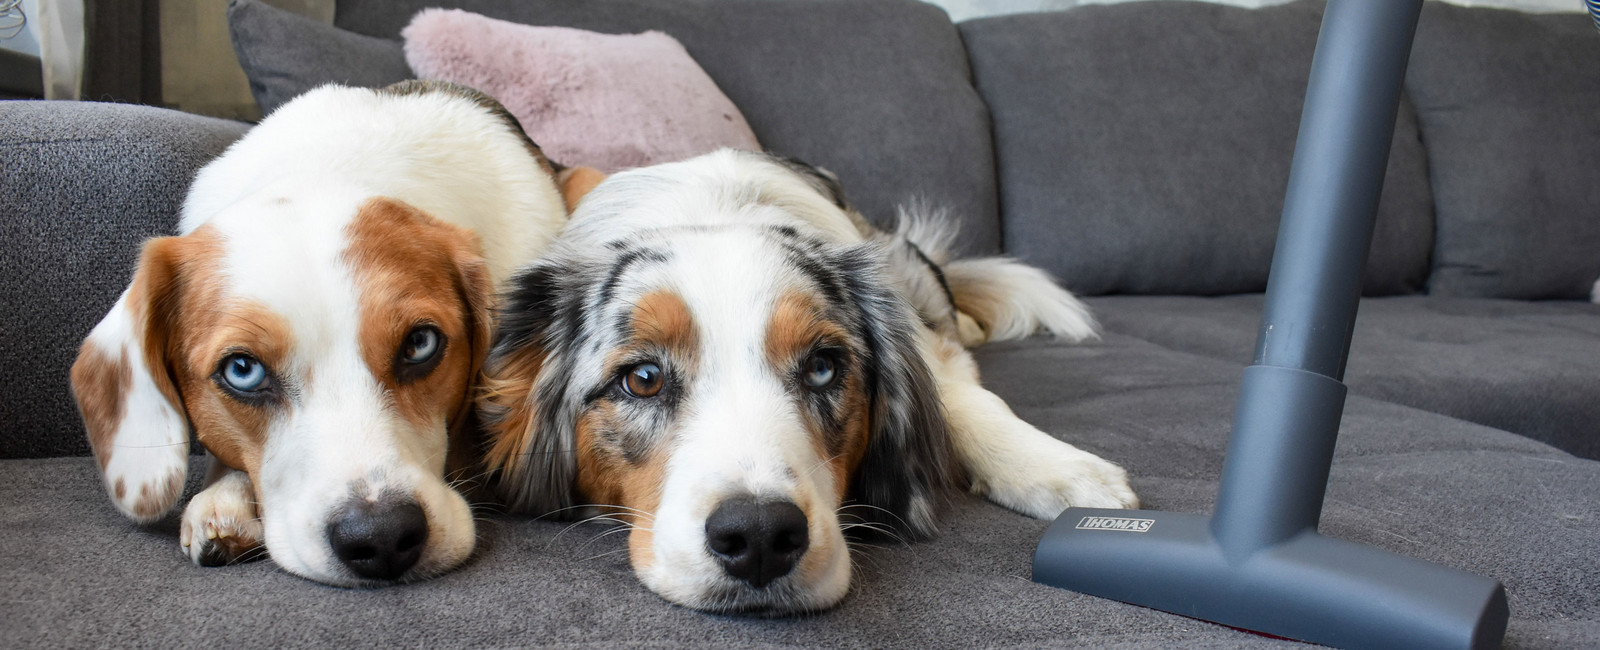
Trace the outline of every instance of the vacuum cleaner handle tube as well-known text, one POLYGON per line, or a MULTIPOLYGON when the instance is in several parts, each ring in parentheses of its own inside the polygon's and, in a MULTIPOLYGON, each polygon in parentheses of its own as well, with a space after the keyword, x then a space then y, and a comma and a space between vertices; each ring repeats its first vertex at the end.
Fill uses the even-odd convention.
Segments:
POLYGON ((1228 555, 1239 558, 1317 525, 1346 391, 1342 379, 1412 39, 1422 0, 1335 0, 1327 5, 1312 67, 1265 299, 1254 363, 1245 373, 1212 530, 1228 555))
POLYGON ((1342 380, 1394 129, 1404 75, 1421 4, 1420 0, 1370 0, 1329 4, 1309 82, 1267 289, 1254 364, 1303 369, 1342 380), (1339 32, 1370 35, 1365 38, 1346 37, 1339 32))
POLYGON ((1498 648, 1510 615, 1504 588, 1495 580, 1356 543, 1320 535, 1316 530, 1346 394, 1341 382, 1410 44, 1421 10, 1421 0, 1329 0, 1319 36, 1264 306, 1255 363, 1245 370, 1215 515, 1069 507, 1045 532, 1034 555, 1034 581, 1269 634, 1349 648, 1498 648))

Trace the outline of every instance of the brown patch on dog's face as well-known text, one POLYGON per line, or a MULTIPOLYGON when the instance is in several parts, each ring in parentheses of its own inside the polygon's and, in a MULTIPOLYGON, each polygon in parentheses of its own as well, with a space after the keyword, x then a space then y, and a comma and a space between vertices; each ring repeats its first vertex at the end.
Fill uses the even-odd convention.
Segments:
MULTIPOLYGON (((869 416, 869 398, 862 373, 855 370, 847 353, 837 359, 841 367, 835 369, 843 374, 838 399, 799 409, 820 458, 826 458, 835 483, 835 493, 842 496, 847 492, 850 476, 864 455, 870 435, 869 416)), ((847 330, 841 325, 827 318, 818 301, 805 293, 787 292, 779 298, 773 309, 767 325, 766 356, 774 371, 782 378, 805 372, 802 366, 811 354, 826 349, 841 351, 848 349, 851 339, 847 330)))
POLYGON ((591 503, 620 506, 615 508, 600 508, 614 516, 635 525, 629 535, 630 561, 635 568, 647 567, 654 563, 652 519, 659 505, 665 470, 666 454, 654 449, 641 458, 630 461, 612 444, 605 440, 601 432, 621 425, 615 405, 607 404, 590 410, 580 417, 576 427, 577 488, 591 503))
MULTIPOLYGON (((659 504, 667 455, 660 444, 672 422, 672 404, 683 387, 668 385, 657 396, 644 398, 612 395, 599 398, 579 416, 575 429, 577 472, 577 489, 592 503, 620 506, 614 513, 637 525, 628 538, 635 567, 652 564, 650 520, 659 504)), ((639 359, 648 358, 660 368, 666 382, 678 381, 694 371, 699 354, 699 339, 691 312, 681 297, 672 291, 659 290, 648 293, 636 301, 631 316, 631 337, 608 356, 608 365, 623 373, 639 359)))
POLYGON ((199 441, 224 464, 246 471, 253 477, 258 475, 269 426, 275 413, 286 406, 280 393, 278 401, 254 402, 239 399, 217 384, 215 376, 225 360, 235 354, 249 354, 269 369, 281 370, 286 367, 296 342, 287 322, 278 314, 245 300, 216 300, 208 313, 188 315, 180 327, 182 347, 187 356, 178 375, 187 411, 199 441))
POLYGON ((347 228, 348 245, 344 255, 354 272, 360 293, 360 349, 368 368, 390 396, 399 414, 420 429, 443 419, 455 424, 463 420, 470 406, 470 393, 488 346, 488 280, 474 234, 442 222, 402 202, 380 197, 366 201, 347 228), (406 356, 429 330, 436 332, 438 349, 427 360, 414 363, 406 356))
MULTIPOLYGON (((139 273, 130 289, 128 304, 134 318, 145 321, 145 361, 158 386, 173 404, 181 404, 200 442, 224 464, 253 473, 259 465, 269 415, 260 405, 248 405, 225 394, 212 378, 225 358, 236 353, 250 354, 271 367, 285 359, 293 343, 287 327, 278 316, 248 301, 228 298, 221 269, 224 247, 221 236, 209 224, 183 236, 154 239, 145 246, 139 273)), ((166 485, 165 491, 181 490, 181 479, 174 477, 175 485, 166 485)), ((156 500, 144 495, 140 502, 156 500)))

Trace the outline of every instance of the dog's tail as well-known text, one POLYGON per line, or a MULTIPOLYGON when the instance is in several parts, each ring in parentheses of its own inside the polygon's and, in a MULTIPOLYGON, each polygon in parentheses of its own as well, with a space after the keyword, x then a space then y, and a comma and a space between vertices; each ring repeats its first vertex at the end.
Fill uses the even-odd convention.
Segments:
POLYGON ((969 342, 967 333, 963 332, 963 343, 970 346, 980 342, 1025 338, 1042 329, 1057 337, 1075 342, 1098 337, 1098 324, 1086 305, 1071 293, 1054 282, 1044 271, 1009 258, 990 257, 954 260, 943 268, 958 311, 972 318, 981 329, 981 339, 969 342))
POLYGON ((900 212, 899 224, 892 238, 907 242, 923 253, 930 265, 940 275, 956 312, 957 330, 961 342, 970 347, 986 342, 1024 338, 1042 330, 1063 339, 1075 342, 1098 337, 1098 324, 1086 305, 1070 292, 1060 286, 1044 271, 1010 258, 998 257, 950 259, 949 248, 954 233, 946 226, 949 221, 930 211, 913 206, 900 212))

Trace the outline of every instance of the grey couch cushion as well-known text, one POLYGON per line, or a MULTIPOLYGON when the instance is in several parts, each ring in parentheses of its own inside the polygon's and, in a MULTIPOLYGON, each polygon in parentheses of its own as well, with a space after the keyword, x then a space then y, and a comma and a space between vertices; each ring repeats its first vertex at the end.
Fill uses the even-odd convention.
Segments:
MULTIPOLYGON (((1600 305, 1578 302, 1529 302, 1415 296, 1365 299, 1360 305, 1345 381, 1354 392, 1519 433, 1587 458, 1600 458, 1600 305)), ((1130 334, 1175 349, 1246 363, 1252 359, 1261 312, 1261 295, 1214 298, 1121 296, 1096 299, 1092 305, 1108 330, 1130 334)))
MULTIPOLYGON (((1262 291, 1265 286, 1323 4, 1315 1, 1251 10, 1195 2, 1141 2, 1108 6, 1085 6, 1065 12, 1006 16, 962 23, 976 82, 993 115, 1006 252, 1048 269, 1079 293, 1223 294, 1262 291)), ((1425 280, 1432 241, 1431 209, 1424 157, 1411 108, 1403 102, 1395 132, 1365 288, 1373 296, 1415 292, 1425 280)))
POLYGON ((840 176, 847 194, 877 224, 891 223, 896 205, 919 196, 948 209, 961 222, 960 245, 966 251, 991 252, 999 249, 994 169, 987 111, 972 86, 960 36, 940 9, 909 0, 776 0, 757 2, 697 0, 341 0, 335 24, 363 34, 393 39, 418 9, 437 6, 456 7, 505 20, 531 24, 567 26, 608 33, 631 33, 655 28, 676 37, 741 110, 763 147, 829 168, 840 176))
MULTIPOLYGON (((569 644, 666 647, 1151 647, 1230 648, 1304 647, 1177 616, 1037 585, 1028 580, 1033 547, 1046 524, 962 496, 948 509, 944 535, 929 543, 860 548, 862 573, 840 608, 814 616, 772 620, 705 615, 667 604, 637 583, 626 563, 622 535, 595 538, 606 529, 494 516, 484 519, 482 552, 464 568, 433 581, 372 591, 331 589, 294 578, 264 562, 214 569, 195 568, 177 551, 174 521, 142 529, 123 520, 106 501, 88 458, 0 462, 0 548, 7 548, 0 581, 8 587, 0 631, 14 645, 255 647, 326 646, 524 647, 569 644)), ((1592 563, 1600 548, 1592 523, 1600 516, 1600 463, 1580 460, 1518 436, 1427 413, 1357 397, 1350 400, 1322 528, 1325 533, 1498 578, 1508 587, 1512 614, 1508 647, 1574 647, 1590 643, 1600 632, 1600 594, 1592 563)), ((979 354, 988 383, 1024 416, 1050 431, 1126 464, 1149 508, 1203 513, 1211 509, 1240 367, 1113 335, 1099 345, 1071 347, 1036 341, 987 348, 979 354)))
POLYGON ((251 91, 264 115, 296 96, 323 84, 334 83, 360 87, 376 88, 415 77, 406 62, 400 41, 356 34, 253 0, 230 0, 228 11, 229 25, 236 55, 249 80, 251 91))
POLYGON ((1417 106, 1437 200, 1437 245, 1429 292, 1440 295, 1533 299, 1586 299, 1600 272, 1600 85, 1600 43, 1593 21, 1579 14, 1533 15, 1512 11, 1428 3, 1419 25, 1406 86, 1417 106))
POLYGON ((178 209, 193 173, 244 132, 248 125, 135 105, 67 102, 0 102, 0 261, 0 305, 4 305, 3 331, 7 340, 0 348, 0 416, 6 430, 0 437, 0 458, 87 454, 87 445, 66 376, 82 339, 127 286, 143 238, 169 233, 177 221, 178 209))

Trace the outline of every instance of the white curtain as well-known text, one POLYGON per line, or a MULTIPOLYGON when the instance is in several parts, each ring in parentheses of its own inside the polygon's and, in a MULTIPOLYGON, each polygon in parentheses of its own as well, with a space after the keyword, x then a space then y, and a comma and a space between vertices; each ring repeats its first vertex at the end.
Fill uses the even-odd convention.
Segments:
POLYGON ((46 99, 80 99, 82 85, 84 52, 84 0, 39 0, 38 14, 30 16, 30 28, 34 28, 39 45, 43 71, 43 82, 46 99))

